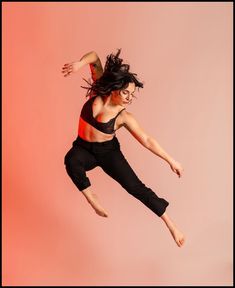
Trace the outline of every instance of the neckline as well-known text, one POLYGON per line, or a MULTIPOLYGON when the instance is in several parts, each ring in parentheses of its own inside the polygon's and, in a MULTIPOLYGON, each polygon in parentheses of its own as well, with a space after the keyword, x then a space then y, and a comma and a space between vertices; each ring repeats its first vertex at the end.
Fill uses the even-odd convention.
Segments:
POLYGON ((91 98, 92 100, 90 107, 91 115, 94 120, 98 123, 103 124, 107 124, 116 118, 122 110, 126 109, 125 108, 119 111, 117 115, 109 120, 110 121, 104 122, 97 121, 93 115, 92 104, 94 101, 94 99, 99 95, 97 95, 91 98))

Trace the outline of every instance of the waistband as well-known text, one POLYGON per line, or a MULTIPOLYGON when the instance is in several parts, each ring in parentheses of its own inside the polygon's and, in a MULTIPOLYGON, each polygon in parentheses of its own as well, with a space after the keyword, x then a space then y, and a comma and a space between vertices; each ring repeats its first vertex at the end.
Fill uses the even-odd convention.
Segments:
POLYGON ((116 136, 115 136, 110 140, 109 140, 102 142, 90 142, 83 139, 79 136, 78 135, 76 139, 73 143, 73 146, 80 145, 85 148, 90 150, 93 152, 98 152, 107 151, 107 149, 111 149, 112 150, 118 148, 120 148, 120 144, 116 136))

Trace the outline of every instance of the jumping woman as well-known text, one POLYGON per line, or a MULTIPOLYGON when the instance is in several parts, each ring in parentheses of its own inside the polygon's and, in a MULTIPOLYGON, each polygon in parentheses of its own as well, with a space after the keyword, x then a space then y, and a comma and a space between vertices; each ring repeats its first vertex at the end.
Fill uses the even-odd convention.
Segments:
POLYGON ((133 114, 127 111, 125 107, 127 104, 131 104, 136 88, 143 88, 143 83, 139 82, 135 73, 129 72, 130 65, 121 63, 124 61, 119 56, 121 49, 115 54, 108 55, 103 69, 100 59, 96 52, 92 51, 86 54, 78 61, 64 64, 62 71, 66 77, 73 73, 77 72, 83 65, 89 64, 93 82, 90 83, 84 79, 90 86, 81 88, 87 89, 86 97, 89 97, 82 107, 79 121, 77 139, 73 141, 71 149, 67 153, 64 158, 64 162, 66 170, 69 176, 78 189, 86 198, 88 202, 94 209, 97 214, 104 217, 109 217, 104 208, 99 203, 97 195, 91 189, 91 184, 86 172, 98 166, 106 173, 120 184, 126 191, 145 205, 164 221, 179 248, 184 244, 185 238, 183 234, 176 226, 165 211, 169 203, 163 198, 158 197, 155 193, 140 180, 124 156, 121 150, 119 141, 116 136, 116 131, 122 127, 126 128, 136 140, 146 148, 169 163, 171 170, 181 177, 183 169, 181 165, 166 153, 153 137, 148 135, 141 127, 133 114))

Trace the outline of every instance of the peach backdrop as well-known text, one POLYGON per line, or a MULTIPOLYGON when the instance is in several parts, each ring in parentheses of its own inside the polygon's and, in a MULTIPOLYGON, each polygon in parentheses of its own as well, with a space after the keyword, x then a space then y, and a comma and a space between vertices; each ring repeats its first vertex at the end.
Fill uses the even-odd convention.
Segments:
POLYGON ((42 3, 11 3, 3 2, 3 119, 3 207, 3 285, 72 285, 232 285, 232 112, 232 2, 221 2, 111 3, 56 2, 42 3), (60 71, 64 63, 77 60, 88 51, 95 50, 104 64, 107 55, 122 47, 121 57, 146 85, 137 95, 138 99, 126 108, 134 114, 141 125, 176 160, 185 168, 182 178, 178 178, 166 162, 141 146, 125 128, 116 132, 124 154, 142 181, 170 203, 167 209, 168 214, 186 236, 185 247, 178 248, 163 221, 143 204, 131 196, 116 182, 98 167, 88 173, 94 191, 109 214, 109 219, 97 215, 67 175, 63 163, 64 157, 76 137, 79 113, 85 100, 85 90, 79 86, 86 84, 81 77, 90 78, 89 67, 83 67, 79 73, 65 79, 60 71))

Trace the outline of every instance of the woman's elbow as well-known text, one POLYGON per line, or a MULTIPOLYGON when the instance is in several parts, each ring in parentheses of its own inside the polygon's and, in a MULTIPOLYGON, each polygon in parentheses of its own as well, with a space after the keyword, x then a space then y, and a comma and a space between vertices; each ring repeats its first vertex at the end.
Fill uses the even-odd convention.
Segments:
POLYGON ((145 146, 148 150, 150 148, 154 140, 154 138, 152 136, 148 135, 147 134, 145 142, 145 146))

